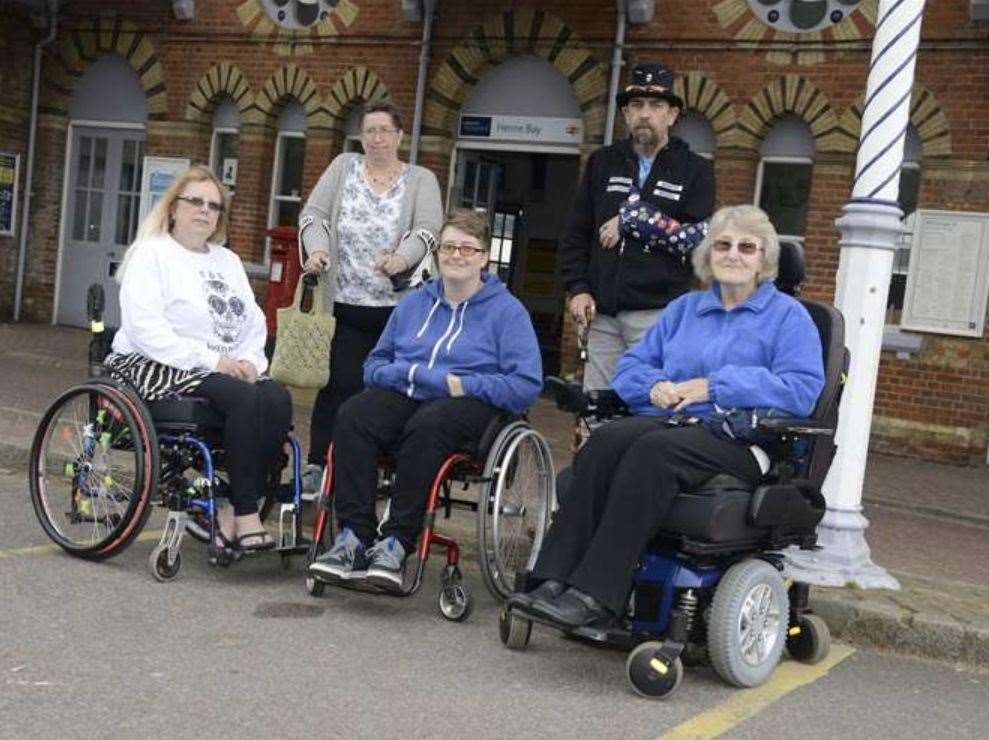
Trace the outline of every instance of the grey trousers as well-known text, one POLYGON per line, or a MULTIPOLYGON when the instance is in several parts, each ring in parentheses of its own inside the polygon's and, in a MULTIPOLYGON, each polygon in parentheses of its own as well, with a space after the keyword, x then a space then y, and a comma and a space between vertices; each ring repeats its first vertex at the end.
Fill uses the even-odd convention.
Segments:
POLYGON ((610 383, 617 363, 622 354, 637 342, 645 332, 650 327, 659 319, 662 309, 651 309, 647 310, 621 311, 615 316, 597 314, 591 323, 588 331, 587 354, 588 359, 584 369, 583 385, 584 391, 611 387, 610 383))

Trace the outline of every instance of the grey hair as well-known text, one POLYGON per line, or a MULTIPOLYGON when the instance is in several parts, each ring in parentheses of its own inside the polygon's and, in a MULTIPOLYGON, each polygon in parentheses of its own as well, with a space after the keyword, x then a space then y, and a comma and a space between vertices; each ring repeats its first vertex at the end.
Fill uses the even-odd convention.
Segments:
POLYGON ((726 206, 715 212, 710 221, 706 237, 692 253, 692 262, 695 274, 703 283, 710 283, 713 279, 713 273, 710 263, 710 252, 713 244, 729 226, 733 226, 758 238, 763 249, 762 263, 757 273, 757 279, 759 283, 775 280, 778 274, 780 250, 779 237, 767 214, 761 209, 753 205, 726 206))

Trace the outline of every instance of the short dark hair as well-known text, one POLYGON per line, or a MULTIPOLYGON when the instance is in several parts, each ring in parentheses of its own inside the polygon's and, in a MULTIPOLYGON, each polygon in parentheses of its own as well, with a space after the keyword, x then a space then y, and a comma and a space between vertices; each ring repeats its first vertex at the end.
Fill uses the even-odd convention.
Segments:
POLYGON ((361 123, 362 127, 366 116, 373 113, 385 113, 389 115, 395 128, 399 130, 403 130, 400 114, 396 106, 389 102, 385 101, 375 101, 367 103, 363 106, 361 116, 361 123))
POLYGON ((490 222, 486 212, 464 209, 456 209, 448 215, 440 231, 440 237, 446 228, 453 227, 477 239, 481 247, 487 252, 490 248, 490 222))

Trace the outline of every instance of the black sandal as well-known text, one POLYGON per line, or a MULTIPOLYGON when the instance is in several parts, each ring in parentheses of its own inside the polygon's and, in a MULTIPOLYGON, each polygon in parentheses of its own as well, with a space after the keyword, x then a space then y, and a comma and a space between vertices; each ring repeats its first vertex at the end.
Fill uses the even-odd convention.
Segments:
POLYGON ((235 538, 233 545, 237 550, 247 553, 260 552, 274 549, 276 545, 275 539, 271 533, 264 529, 246 533, 235 538), (257 545, 243 545, 244 541, 252 538, 261 540, 257 545))

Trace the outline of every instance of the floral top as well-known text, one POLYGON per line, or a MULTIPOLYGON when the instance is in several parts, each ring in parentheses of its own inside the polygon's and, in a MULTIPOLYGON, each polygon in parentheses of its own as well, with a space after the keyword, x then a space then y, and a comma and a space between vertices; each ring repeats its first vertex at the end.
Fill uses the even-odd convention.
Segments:
POLYGON ((365 178, 362 157, 354 159, 346 174, 337 227, 338 252, 337 290, 335 300, 342 303, 364 306, 394 306, 399 296, 394 290, 388 277, 374 269, 374 261, 380 254, 393 251, 398 245, 400 238, 398 223, 410 168, 406 167, 387 191, 382 196, 375 193, 365 178))

